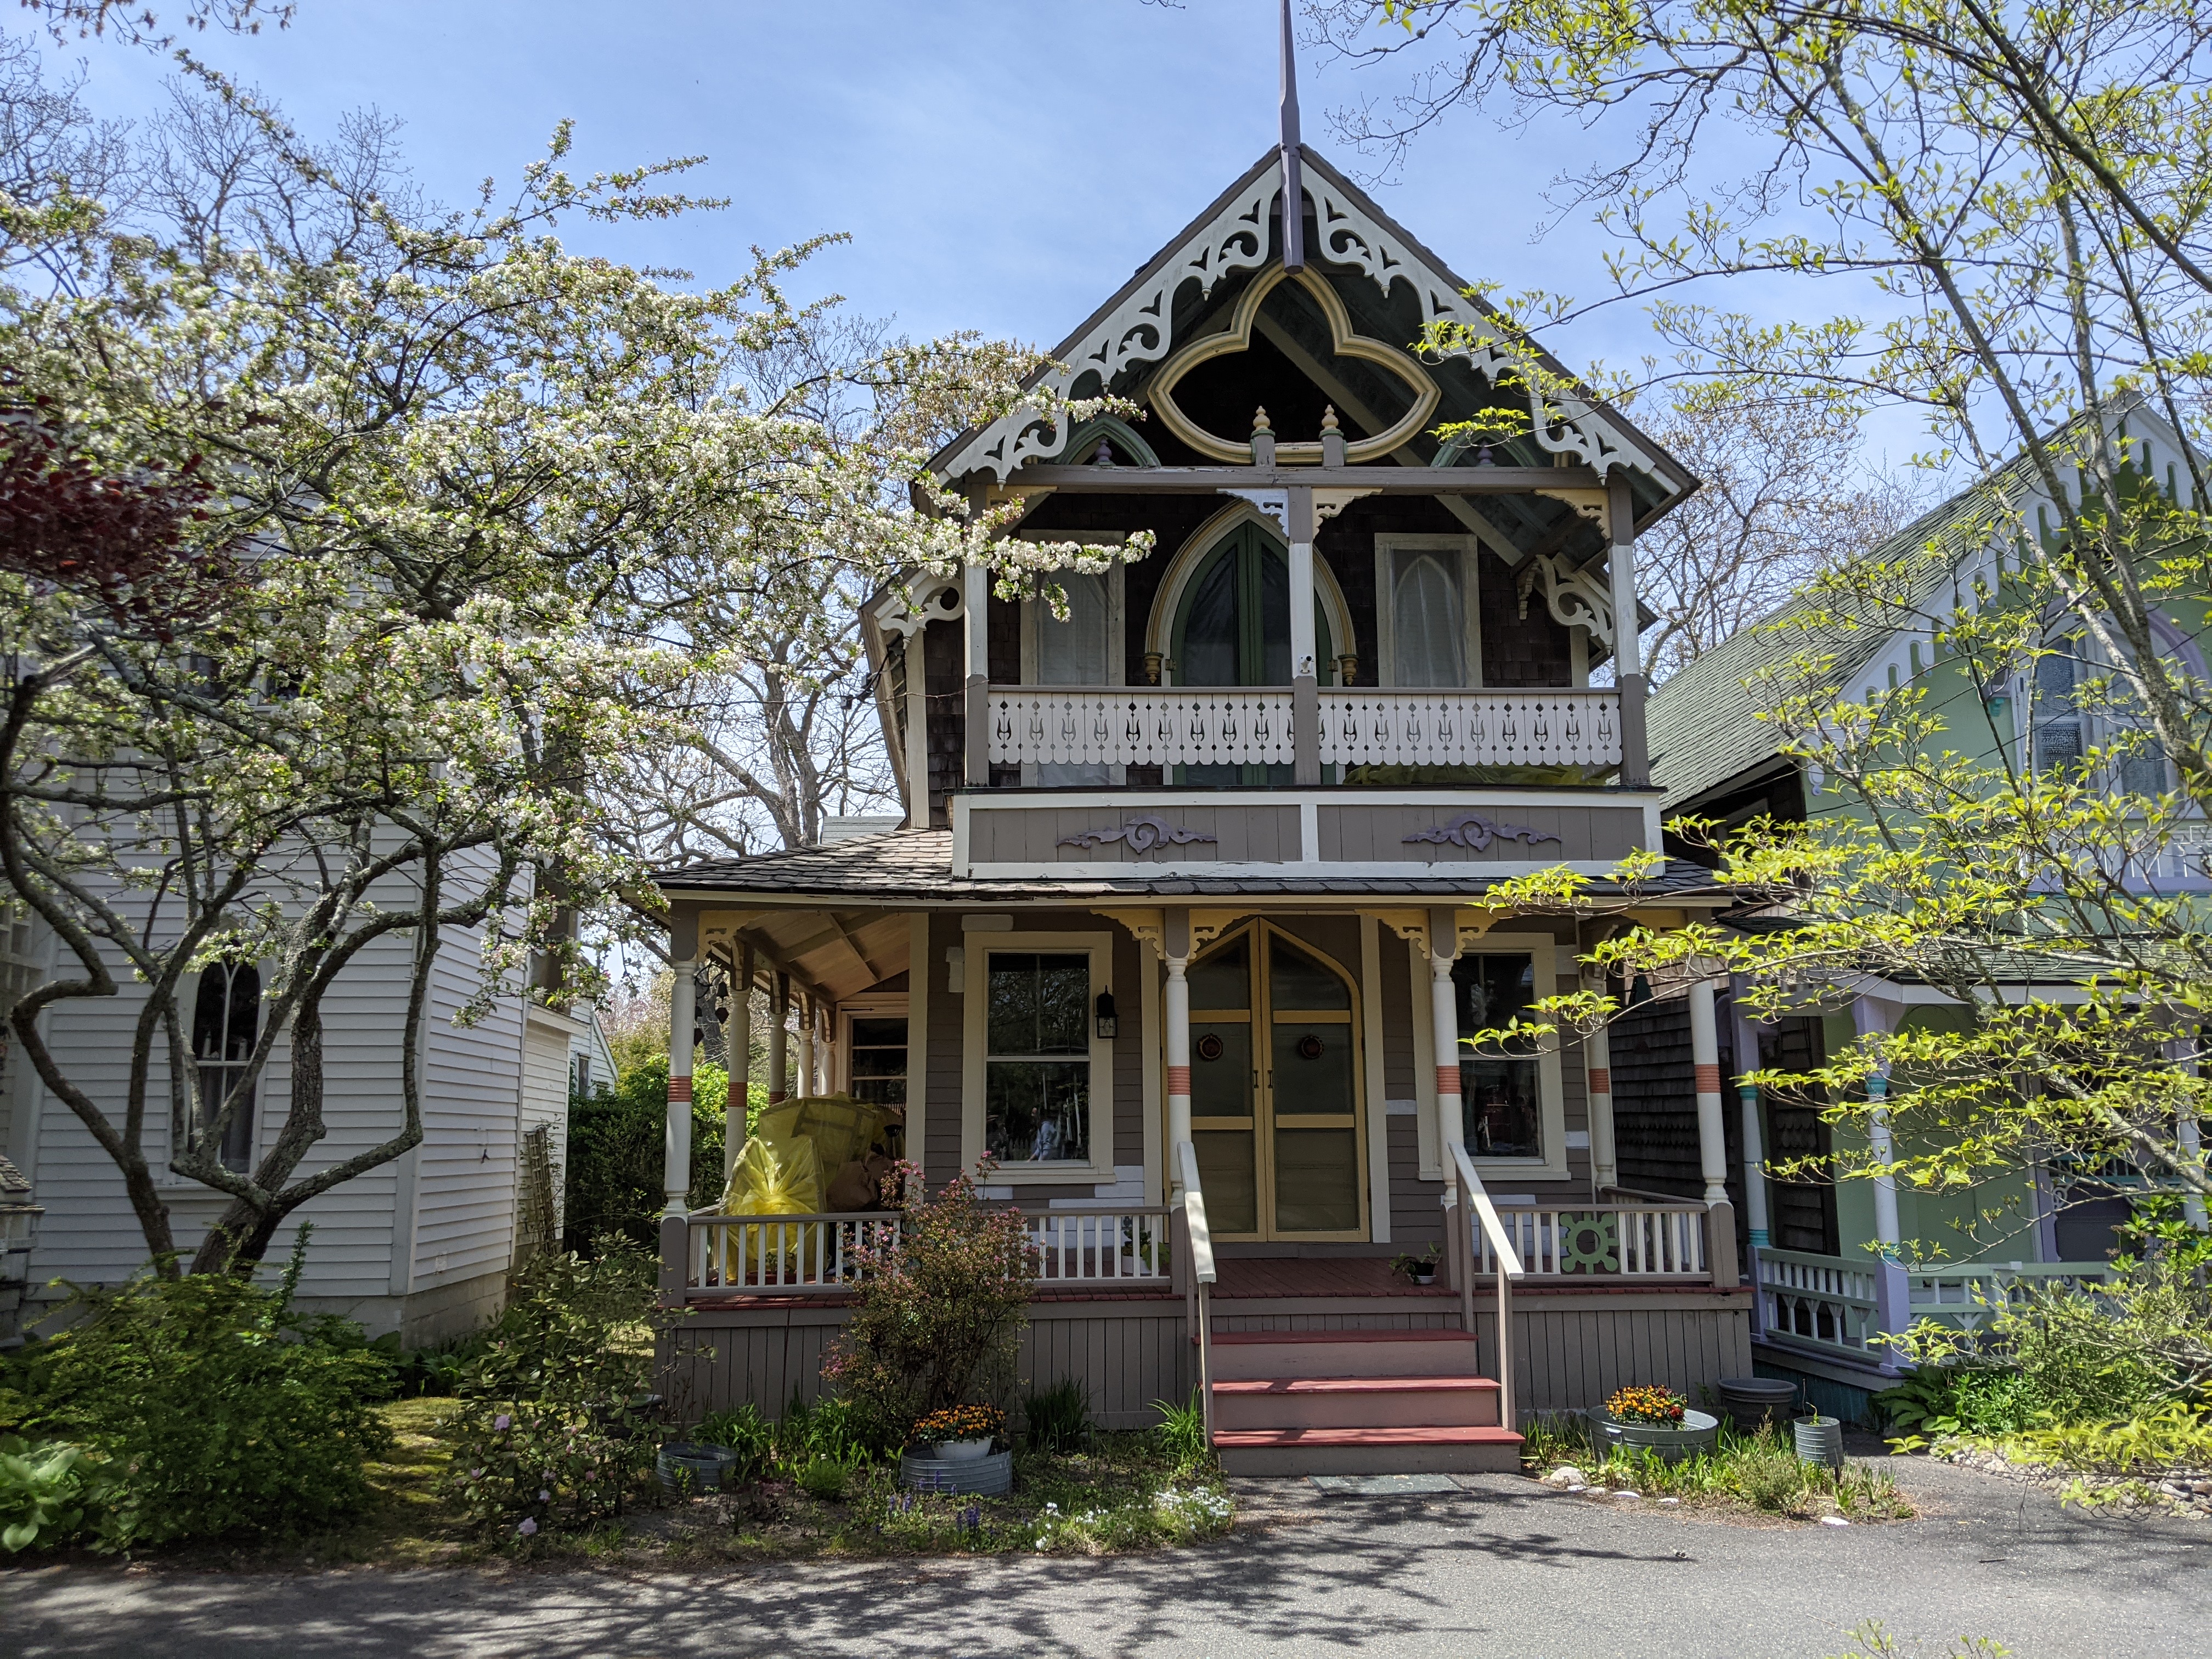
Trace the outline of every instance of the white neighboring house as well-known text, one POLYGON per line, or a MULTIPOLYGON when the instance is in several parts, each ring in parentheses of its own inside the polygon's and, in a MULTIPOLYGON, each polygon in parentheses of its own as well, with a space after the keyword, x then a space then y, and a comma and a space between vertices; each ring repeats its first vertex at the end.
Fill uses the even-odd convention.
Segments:
MULTIPOLYGON (((465 1332, 501 1309, 514 1249, 520 1138, 538 1124, 550 1125, 556 1206, 565 1161, 568 1094, 580 1054, 596 1079, 612 1079, 611 1059, 594 1015, 576 1018, 507 994, 470 1027, 453 1021, 477 989, 479 934, 448 926, 434 968, 430 1012, 422 1028, 423 1142, 405 1155, 322 1194, 295 1214, 313 1224, 299 1305, 359 1319, 374 1335, 395 1330, 410 1345, 465 1332)), ((119 1172, 64 1102, 49 1091, 1 1027, 0 1150, 28 1179, 44 1212, 27 1267, 32 1304, 61 1298, 51 1280, 117 1284, 145 1265, 145 1247, 119 1172)), ((410 936, 376 941, 340 977, 325 1003, 325 1136, 301 1172, 387 1139, 401 1125, 401 1060, 410 936)), ((45 1012, 46 1039, 64 1071, 119 1116, 137 995, 125 969, 118 997, 63 1001, 45 1012)), ((145 1135, 145 1154, 162 1183, 179 1249, 191 1252, 228 1201, 224 1194, 168 1172, 166 1066, 157 1061, 145 1135)), ((223 984, 187 984, 180 1000, 206 1074, 220 1068, 218 1030, 224 1015, 245 1024, 258 1015, 258 986, 249 968, 223 984)), ((54 967, 56 943, 44 927, 11 906, 0 929, 0 1004, 44 980, 54 967)), ((252 1118, 232 1150, 240 1158, 257 1153, 287 1115, 290 1079, 289 1038, 279 1037, 261 1079, 252 1118)), ((272 1268, 290 1251, 295 1228, 288 1223, 268 1252, 272 1268)))

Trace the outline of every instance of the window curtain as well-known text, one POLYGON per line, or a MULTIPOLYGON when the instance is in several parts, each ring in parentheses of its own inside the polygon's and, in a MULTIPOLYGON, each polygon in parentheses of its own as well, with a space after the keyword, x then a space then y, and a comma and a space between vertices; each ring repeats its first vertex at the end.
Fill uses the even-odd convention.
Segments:
POLYGON ((1394 684, 1408 687, 1462 687, 1468 684, 1464 641, 1465 630, 1458 559, 1431 550, 1401 550, 1395 553, 1392 598, 1394 684))
MULTIPOLYGON (((1054 617, 1047 599, 1034 599, 1038 683, 1044 684, 1102 686, 1109 683, 1108 595, 1104 574, 1062 571, 1056 577, 1066 597, 1067 614, 1065 621, 1054 617)), ((1040 764, 1037 781, 1042 787, 1067 787, 1108 783, 1109 769, 1100 765, 1040 764)))

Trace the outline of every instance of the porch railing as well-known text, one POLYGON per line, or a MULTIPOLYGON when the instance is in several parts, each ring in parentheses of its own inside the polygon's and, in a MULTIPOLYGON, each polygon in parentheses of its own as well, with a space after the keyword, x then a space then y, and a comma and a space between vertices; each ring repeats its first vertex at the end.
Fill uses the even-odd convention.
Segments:
MULTIPOLYGON (((1528 1278, 1705 1279, 1709 1274, 1705 1248, 1705 1206, 1694 1203, 1609 1204, 1595 1208, 1498 1206, 1497 1213, 1528 1278)), ((1478 1251, 1477 1271, 1486 1274, 1495 1270, 1495 1256, 1486 1238, 1478 1251)))
MULTIPOLYGON (((803 1296, 848 1291, 862 1275, 861 1251, 888 1243, 903 1224, 898 1213, 881 1212, 771 1216, 702 1214, 671 1218, 684 1228, 683 1291, 687 1297, 709 1299, 720 1295, 803 1296)), ((1167 1240, 1169 1210, 1164 1206, 1126 1206, 1115 1209, 1050 1211, 1024 1215, 1025 1230, 1037 1256, 1041 1285, 1143 1284, 1164 1288, 1170 1273, 1167 1240)))
POLYGON ((1477 690, 1351 688, 1322 690, 1320 759, 1324 765, 1535 765, 1619 766, 1623 756, 1618 692, 1608 690, 1477 690))
MULTIPOLYGON (((992 764, 1190 766, 1292 763, 1295 750, 1291 688, 997 686, 987 692, 988 752, 992 764)), ((1319 693, 1318 757, 1323 765, 1561 765, 1606 768, 1621 763, 1622 743, 1619 693, 1610 689, 1487 690, 1332 688, 1319 693)))
POLYGON ((994 686, 988 692, 988 757, 994 764, 1196 766, 1290 763, 1293 761, 1292 691, 1288 688, 1076 687, 994 686))
POLYGON ((1516 1428, 1512 1352, 1511 1284, 1524 1270, 1515 1243, 1463 1146, 1453 1142, 1453 1214, 1447 1218, 1447 1232, 1453 1247, 1453 1280, 1460 1296, 1462 1331, 1474 1333, 1474 1284, 1478 1252, 1489 1262, 1495 1289, 1496 1367, 1500 1425, 1509 1431, 1516 1428))
MULTIPOLYGON (((1885 1346, 1877 1297, 1879 1266, 1871 1257, 1853 1259, 1762 1247, 1756 1252, 1761 1326, 1767 1338, 1813 1349, 1867 1357, 1879 1355, 1885 1346)), ((1978 1334, 2000 1310, 2043 1285, 2100 1283, 2112 1270, 2103 1262, 2014 1263, 1954 1264, 1909 1269, 1905 1275, 1910 1318, 1949 1326, 1971 1337, 1978 1334)))

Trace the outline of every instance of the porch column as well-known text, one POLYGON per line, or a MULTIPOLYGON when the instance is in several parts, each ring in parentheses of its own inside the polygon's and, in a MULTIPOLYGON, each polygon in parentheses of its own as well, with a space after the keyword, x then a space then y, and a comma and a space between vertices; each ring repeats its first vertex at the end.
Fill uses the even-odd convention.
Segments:
POLYGON ((1621 781, 1627 787, 1644 787, 1650 783, 1644 714, 1645 684, 1640 661, 1640 647, 1633 556, 1634 511, 1626 471, 1616 468, 1608 477, 1608 570, 1613 621, 1613 657, 1621 713, 1623 755, 1621 781))
POLYGON ((928 830, 931 817, 926 654, 927 622, 914 627, 905 640, 905 707, 906 710, 905 764, 908 789, 908 828, 916 830, 928 830))
POLYGON ((728 1094, 726 1107, 725 1152, 725 1184, 732 1174, 744 1139, 749 1113, 750 1050, 751 1037, 750 1000, 754 971, 754 951, 750 943, 739 943, 733 947, 730 1009, 725 1039, 729 1073, 728 1094))
POLYGON ((1313 558, 1316 523, 1313 491, 1310 487, 1294 486, 1286 490, 1286 529, 1288 538, 1289 637, 1292 679, 1294 783, 1299 787, 1316 787, 1321 782, 1320 738, 1313 558))
MULTIPOLYGON (((1874 1179, 1874 1202, 1878 1255, 1875 1265, 1877 1319, 1883 1334, 1902 1334, 1911 1323, 1909 1281, 1901 1261, 1901 1224, 1894 1176, 1885 1174, 1874 1179)), ((1887 1064, 1884 1060, 1866 1082, 1869 1106, 1869 1146, 1876 1163, 1887 1168, 1895 1162, 1889 1115, 1883 1103, 1888 1097, 1887 1064)), ((1853 1004, 1854 1023, 1861 1036, 1893 1031, 1900 1011, 1895 1004, 1861 996, 1853 1004)), ((1895 1357, 1893 1350, 1887 1353, 1887 1368, 1894 1367, 1895 1357)))
POLYGON ((1737 1085, 1741 1118, 1741 1155, 1749 1238, 1754 1251, 1771 1244, 1769 1199, 1765 1172, 1759 1091, 1747 1074, 1759 1068, 1758 1025, 1744 1013, 1741 997, 1731 996, 1738 1073, 1737 1085))
POLYGON ((1436 1071, 1439 1139, 1445 1185, 1444 1200, 1448 1207, 1454 1203, 1456 1191, 1450 1147, 1466 1146, 1455 989, 1451 975, 1457 952, 1457 919, 1449 908, 1430 911, 1429 951, 1431 975, 1431 1002, 1436 1071))
POLYGON ((665 1216, 679 1217, 688 1212, 692 1138, 693 1055, 696 1039, 696 956, 673 962, 664 1158, 665 1216))
MULTIPOLYGON (((1589 1132, 1594 1204, 1599 1201, 1604 1190, 1619 1185, 1610 1061, 1610 1024, 1601 1026, 1583 1038, 1586 1084, 1587 1115, 1589 1132)), ((1604 976, 1584 970, 1584 987, 1603 992, 1604 976)))
POLYGON ((1734 1206, 1726 1192, 1725 1129, 1718 1059, 1715 995, 1711 981, 1700 979, 1691 983, 1688 1001, 1701 1171, 1707 1208, 1707 1267, 1715 1286, 1733 1289, 1740 1283, 1740 1265, 1736 1259, 1734 1206))
POLYGON ((779 1103, 788 1097, 787 1066, 787 1024, 790 999, 789 975, 779 969, 774 974, 767 1059, 768 1099, 770 1105, 779 1103))
POLYGON ((797 1084, 800 1097, 810 1097, 816 1094, 817 1047, 816 1034, 816 999, 802 992, 798 1001, 799 1024, 797 1084))
POLYGON ((1182 1142, 1191 1140, 1191 1076, 1189 1050, 1189 995, 1186 974, 1190 951, 1190 927, 1188 909, 1169 908, 1164 914, 1163 943, 1166 974, 1164 1000, 1169 1186, 1171 1202, 1179 1200, 1183 1192, 1180 1161, 1174 1150, 1182 1142))
POLYGON ((970 786, 988 786, 990 775, 988 755, 988 603, 990 583, 988 568, 979 565, 963 566, 965 711, 964 781, 970 786))

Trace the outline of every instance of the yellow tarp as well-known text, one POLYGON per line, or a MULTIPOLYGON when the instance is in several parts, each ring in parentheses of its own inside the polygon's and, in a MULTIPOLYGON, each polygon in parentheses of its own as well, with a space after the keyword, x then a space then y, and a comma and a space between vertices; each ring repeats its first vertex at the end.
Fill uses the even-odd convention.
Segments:
POLYGON ((842 1095, 787 1100, 764 1110, 758 1121, 757 1132, 776 1145, 790 1145, 803 1136, 813 1141, 821 1170, 834 1172, 853 1160, 864 1158, 885 1125, 894 1120, 895 1111, 842 1095))
MULTIPOLYGON (((805 1136, 781 1144, 757 1134, 747 1139, 734 1165, 720 1207, 722 1214, 763 1217, 818 1213, 822 1211, 823 1182, 814 1143, 805 1136)), ((796 1268, 805 1249, 805 1240, 794 1228, 787 1238, 778 1230, 718 1229, 708 1248, 709 1267, 721 1282, 735 1282, 740 1265, 747 1279, 762 1272, 770 1256, 781 1256, 784 1270, 796 1268), (730 1235, 741 1230, 757 1235, 752 1242, 733 1249, 730 1235), (777 1242, 771 1244, 767 1234, 775 1231, 777 1242)))

